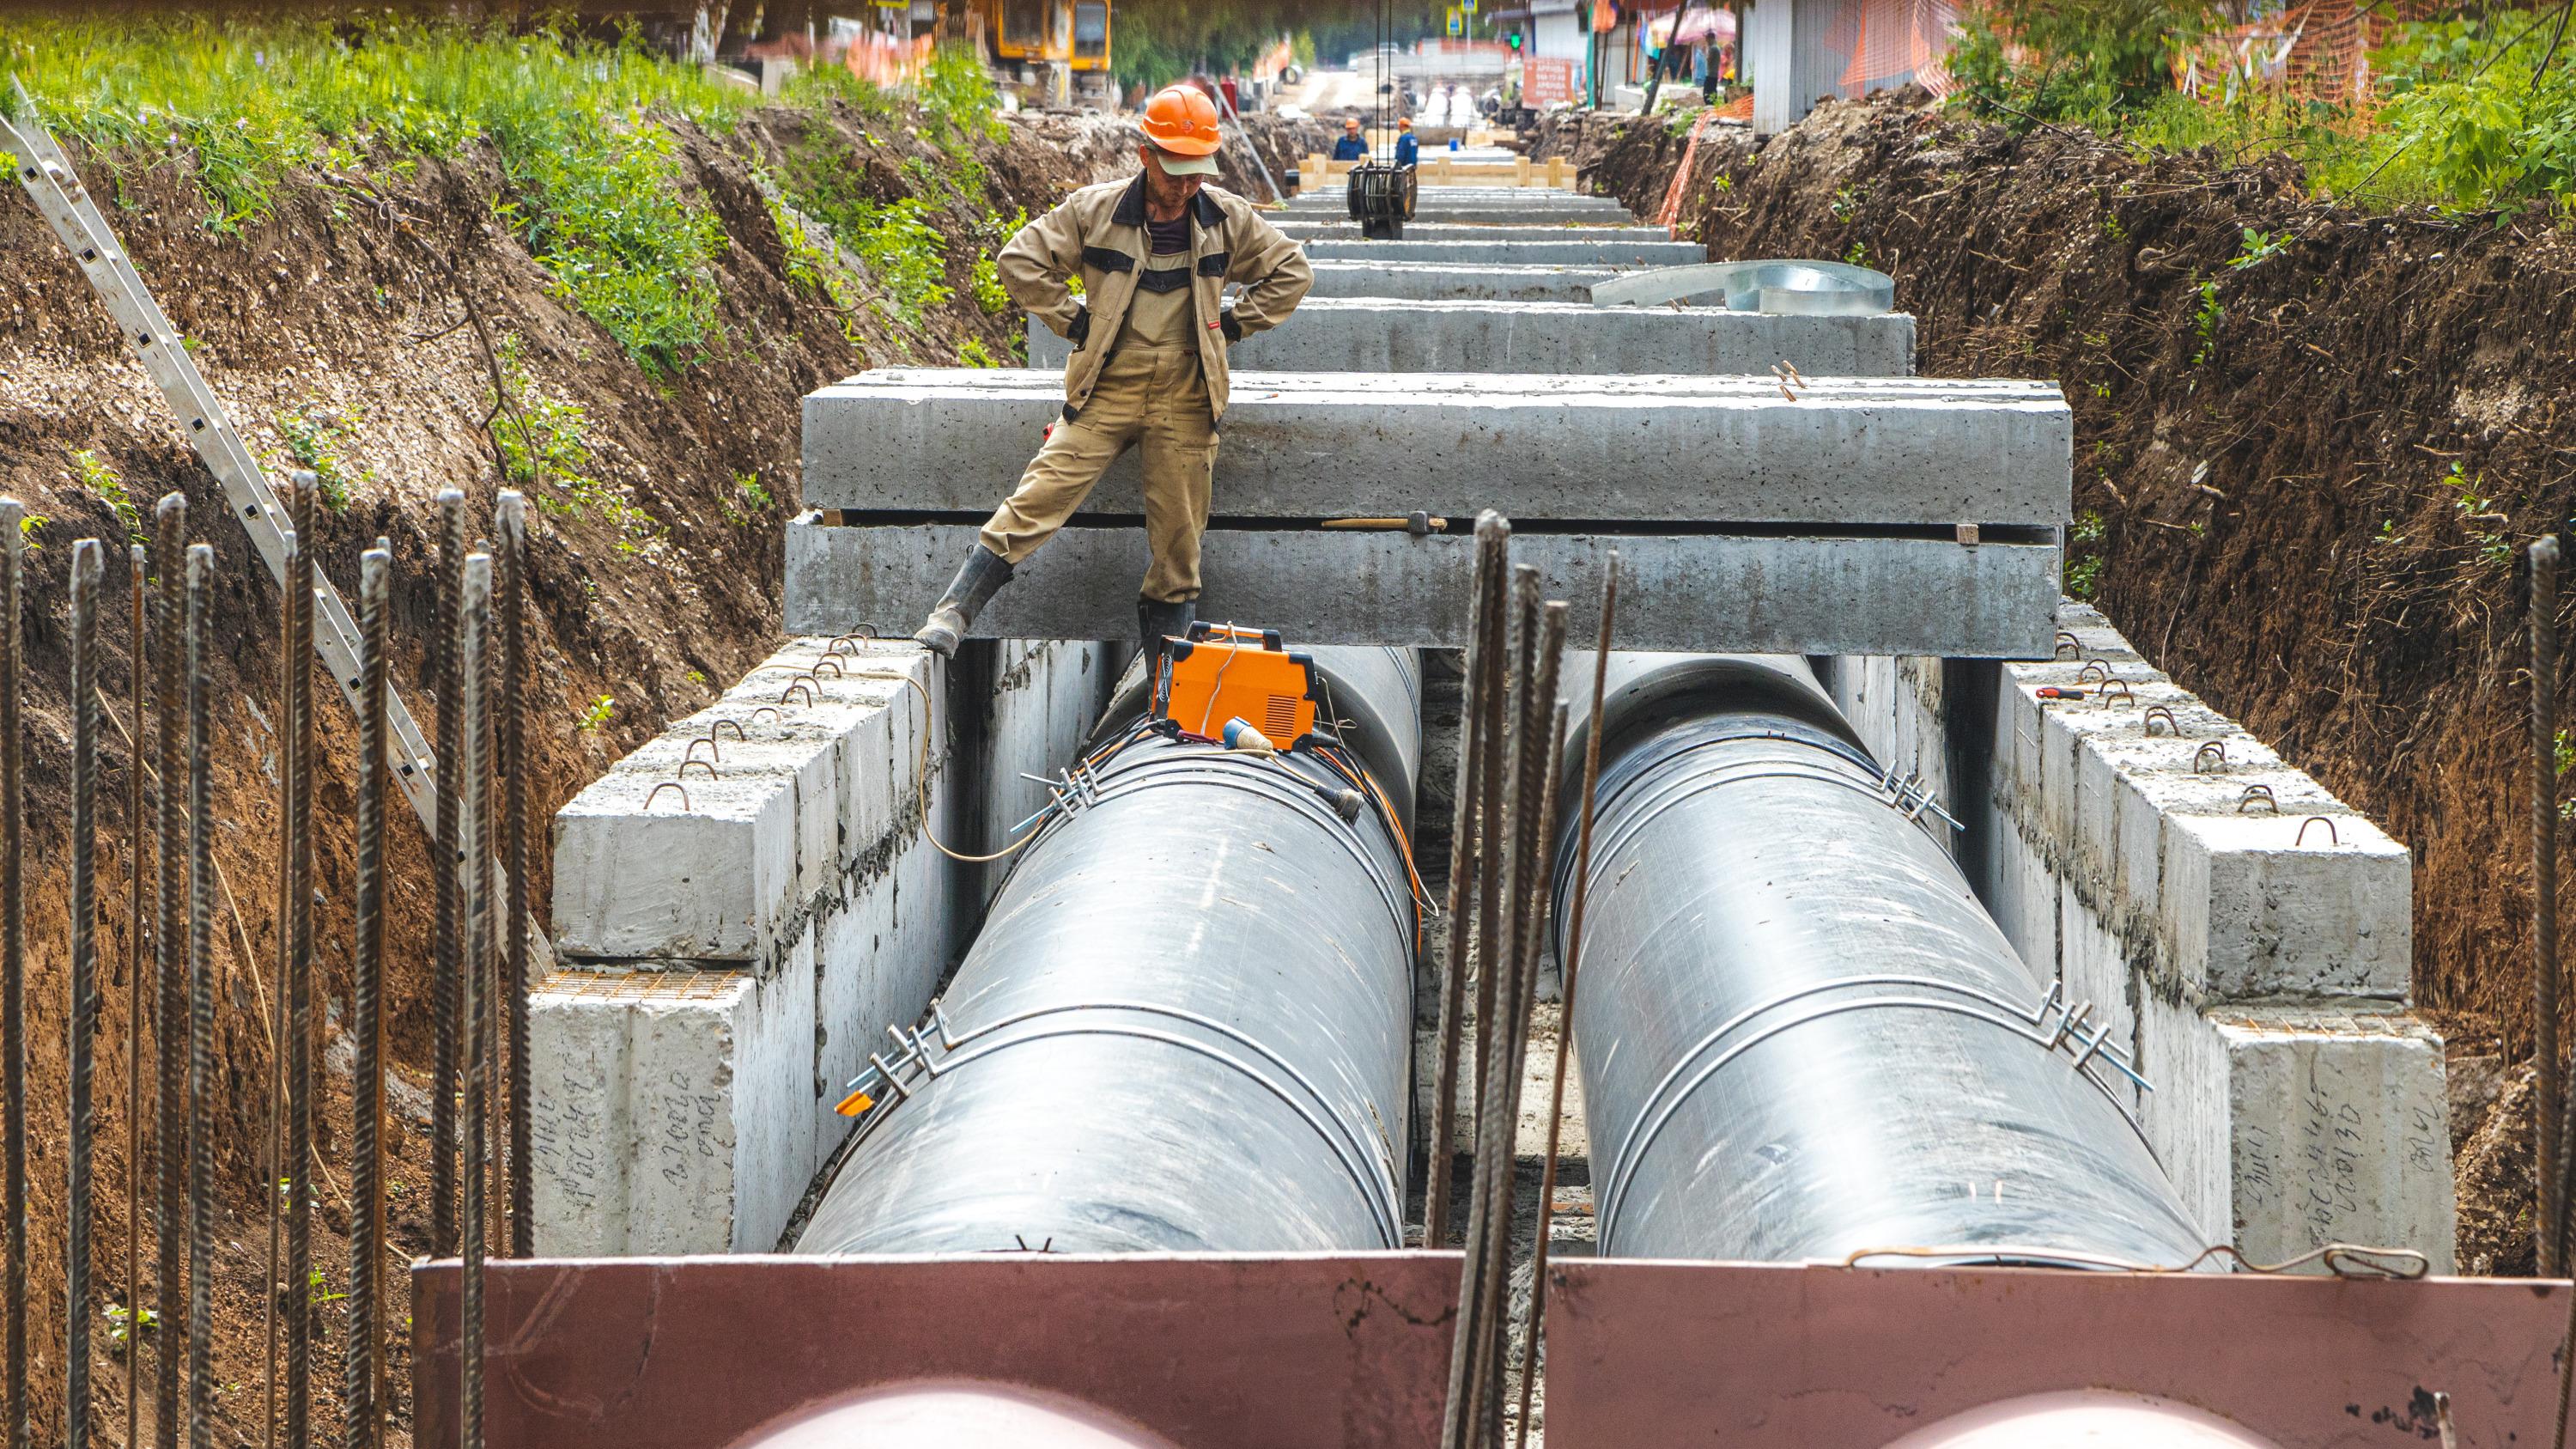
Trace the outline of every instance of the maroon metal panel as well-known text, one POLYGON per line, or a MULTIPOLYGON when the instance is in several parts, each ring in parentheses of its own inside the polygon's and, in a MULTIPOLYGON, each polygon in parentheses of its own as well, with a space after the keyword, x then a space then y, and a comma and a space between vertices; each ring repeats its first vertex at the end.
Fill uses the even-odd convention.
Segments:
MULTIPOLYGON (((496 1449, 725 1449, 761 1430, 872 1388, 927 1379, 978 1380, 1087 1402, 1191 1449, 1325 1449, 1329 1446, 1429 1446, 1438 1442, 1461 1260, 1455 1252, 1291 1256, 1001 1256, 859 1259, 754 1256, 493 1262, 487 1266, 487 1443, 496 1449)), ((455 1443, 458 1267, 451 1261, 414 1268, 417 1443, 455 1443)))
POLYGON ((2217 1274, 2161 1275, 1989 1269, 1887 1268, 1573 1260, 1551 1265, 1546 1358, 1549 1449, 1656 1449, 1723 1444, 1730 1449, 1867 1449, 1986 1402, 2051 1391, 2100 1387, 2163 1396, 2208 1410, 2288 1449, 2391 1445, 2438 1439, 2433 1395, 2448 1393, 2459 1446, 2547 1445, 2555 1404, 2555 1355, 2567 1314, 2566 1281, 2440 1279, 2406 1282, 2217 1274))

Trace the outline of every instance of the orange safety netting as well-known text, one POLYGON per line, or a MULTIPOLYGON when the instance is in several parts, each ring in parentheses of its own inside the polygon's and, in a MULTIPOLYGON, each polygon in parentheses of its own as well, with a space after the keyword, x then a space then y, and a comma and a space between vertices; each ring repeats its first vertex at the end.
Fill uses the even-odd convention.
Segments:
POLYGON ((2366 9, 2349 0, 2314 0, 2214 34, 2176 65, 2175 88, 2195 96, 2226 97, 2248 88, 2275 89, 2310 99, 2367 107, 2374 98, 2374 79, 2368 57, 2400 24, 2432 17, 2447 7, 2429 0, 2385 0, 2366 9))
POLYGON ((1946 95, 1953 86, 1946 65, 1961 6, 1954 0, 1837 0, 1839 12, 1827 28, 1827 49, 1850 57, 1838 75, 1837 88, 1850 96, 1918 81, 1936 96, 1946 95))
POLYGON ((870 30, 851 37, 841 61, 854 76, 876 85, 890 87, 910 85, 926 73, 934 52, 935 38, 927 34, 916 39, 901 39, 870 30))

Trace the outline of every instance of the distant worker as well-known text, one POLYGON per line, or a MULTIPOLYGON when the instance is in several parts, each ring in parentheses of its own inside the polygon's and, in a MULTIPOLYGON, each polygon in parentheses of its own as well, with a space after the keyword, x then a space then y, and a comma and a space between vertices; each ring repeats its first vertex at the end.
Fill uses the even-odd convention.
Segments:
POLYGON ((988 519, 975 546, 915 639, 942 656, 952 654, 977 614, 1020 565, 1064 524, 1113 462, 1130 447, 1141 445, 1143 504, 1152 562, 1139 590, 1138 624, 1149 655, 1165 636, 1186 634, 1200 590, 1200 538, 1208 522, 1218 426, 1228 402, 1228 344, 1284 321, 1312 286, 1312 272, 1302 250, 1234 194, 1208 185, 1220 141, 1215 105, 1196 88, 1173 85, 1154 95, 1145 107, 1141 173, 1130 181, 1089 185, 1017 233, 996 257, 999 280, 1016 303, 1075 345, 1065 369, 1062 413, 1010 496, 988 519), (1230 311, 1221 304, 1228 283, 1245 288, 1230 311), (1065 284, 1076 276, 1083 285, 1079 302, 1065 284))
POLYGON ((1337 161, 1366 161, 1370 155, 1368 145, 1362 133, 1360 120, 1355 117, 1345 119, 1343 136, 1336 142, 1331 159, 1337 161))
POLYGON ((1397 165, 1408 168, 1417 167, 1419 143, 1414 131, 1414 123, 1410 117, 1399 118, 1399 134, 1395 143, 1395 160, 1397 165))

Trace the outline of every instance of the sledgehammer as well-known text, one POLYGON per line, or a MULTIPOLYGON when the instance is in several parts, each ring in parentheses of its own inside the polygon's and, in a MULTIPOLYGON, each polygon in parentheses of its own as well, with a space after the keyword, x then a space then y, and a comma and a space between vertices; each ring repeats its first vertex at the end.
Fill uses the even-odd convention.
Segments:
POLYGON ((1418 537, 1437 532, 1445 532, 1448 521, 1443 517, 1430 515, 1423 511, 1415 511, 1408 517, 1359 517, 1322 520, 1321 528, 1332 530, 1379 531, 1405 531, 1418 537))

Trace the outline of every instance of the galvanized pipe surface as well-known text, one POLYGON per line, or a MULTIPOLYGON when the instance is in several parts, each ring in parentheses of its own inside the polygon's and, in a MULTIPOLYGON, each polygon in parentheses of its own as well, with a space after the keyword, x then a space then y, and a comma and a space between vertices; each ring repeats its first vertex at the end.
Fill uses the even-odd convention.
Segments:
MULTIPOLYGON (((1951 1260, 2092 1265, 2092 1258, 2180 1264, 2205 1244, 2120 1102, 2123 1079, 2030 1020, 2046 990, 2021 963, 1930 830, 1890 804, 1877 767, 1798 658, 1616 656, 1605 718, 1593 874, 1580 943, 1586 983, 1572 1026, 1593 1134, 1601 1252, 1618 1256, 1790 1261, 1900 1246, 1963 1247, 1951 1260)), ((1559 832, 1556 930, 1570 917, 1571 841, 1559 832)))
MULTIPOLYGON (((944 999, 925 1046, 934 1073, 882 1095, 795 1248, 802 1254, 962 1251, 1285 1251, 1400 1247, 1415 918, 1403 857, 1373 810, 1345 822, 1327 801, 1343 781, 1303 754, 1261 758, 1147 737, 1100 765, 1090 803, 1053 822, 1020 855, 944 999)), ((1378 720, 1383 738, 1349 741, 1392 798, 1410 799, 1419 747, 1418 682, 1410 658, 1387 650, 1315 649, 1343 716, 1378 720)))

